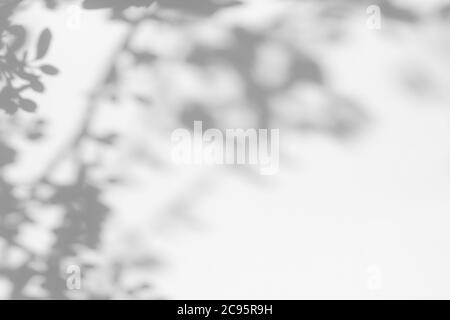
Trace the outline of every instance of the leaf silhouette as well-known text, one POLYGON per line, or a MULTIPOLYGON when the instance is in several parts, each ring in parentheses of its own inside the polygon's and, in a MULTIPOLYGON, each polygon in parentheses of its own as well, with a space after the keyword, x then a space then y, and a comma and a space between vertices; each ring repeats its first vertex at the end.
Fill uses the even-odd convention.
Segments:
POLYGON ((151 5, 156 0, 130 0, 126 1, 122 0, 85 0, 83 3, 83 8, 90 10, 93 9, 116 8, 124 9, 129 7, 134 6, 142 7, 151 5))
POLYGON ((16 153, 14 149, 7 145, 2 141, 0 139, 0 168, 9 164, 13 163, 16 157, 16 153))
POLYGON ((48 75, 57 75, 59 72, 59 70, 55 67, 51 65, 42 65, 41 67, 40 65, 40 70, 44 73, 48 75))
POLYGON ((11 115, 17 112, 18 108, 17 104, 13 101, 11 100, 7 100, 9 101, 5 101, 5 103, 3 103, 1 107, 7 114, 11 115))
POLYGON ((42 31, 42 32, 39 38, 37 46, 37 50, 36 59, 38 60, 43 58, 47 53, 51 42, 52 36, 51 31, 47 28, 42 31))
POLYGON ((450 17, 450 4, 443 6, 439 11, 439 13, 443 20, 444 19, 449 19, 450 17))
POLYGON ((27 99, 23 99, 21 100, 20 101, 20 108, 24 110, 25 111, 29 112, 33 112, 37 109, 37 105, 34 101, 27 99))
POLYGON ((90 10, 91 9, 103 9, 108 8, 121 11, 130 7, 148 7, 153 3, 157 2, 161 8, 175 10, 181 12, 197 15, 209 15, 223 8, 239 4, 242 2, 232 0, 222 3, 215 3, 214 1, 206 0, 127 0, 129 1, 121 0, 85 0, 83 3, 83 8, 90 10))
POLYGON ((419 20, 419 16, 414 12, 407 8, 401 7, 396 6, 395 4, 390 1, 385 0, 381 0, 379 4, 383 13, 389 18, 394 19, 405 22, 414 23, 418 21, 419 20))
POLYGON ((223 1, 223 3, 219 3, 214 1, 196 0, 159 0, 158 3, 163 8, 170 9, 201 16, 214 14, 217 11, 221 9, 241 4, 241 1, 223 1))
POLYGON ((30 87, 35 91, 41 93, 45 91, 45 88, 43 84, 37 79, 35 79, 29 83, 30 87))
POLYGON ((14 36, 14 40, 9 49, 13 52, 16 51, 22 47, 25 42, 26 38, 26 31, 24 27, 18 25, 14 25, 10 27, 8 31, 14 36))

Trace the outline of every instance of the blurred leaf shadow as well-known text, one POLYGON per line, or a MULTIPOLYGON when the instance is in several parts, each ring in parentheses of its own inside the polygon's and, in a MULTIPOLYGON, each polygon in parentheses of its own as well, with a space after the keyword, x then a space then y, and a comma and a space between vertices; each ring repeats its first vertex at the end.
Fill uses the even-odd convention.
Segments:
MULTIPOLYGON (((9 127, 0 128, 0 237, 3 244, 0 259, 0 272, 14 285, 10 297, 14 299, 67 299, 72 297, 66 286, 66 275, 63 267, 67 261, 74 260, 87 270, 96 269, 96 265, 81 258, 82 252, 99 250, 103 228, 113 208, 103 199, 113 181, 120 183, 112 176, 102 181, 94 180, 92 172, 103 164, 82 160, 83 145, 93 143, 101 153, 116 145, 120 132, 108 132, 101 136, 93 135, 94 120, 102 102, 106 100, 120 104, 119 88, 123 74, 164 64, 166 57, 155 50, 132 47, 134 38, 148 23, 169 26, 173 32, 185 35, 191 21, 201 23, 220 11, 245 5, 245 1, 165 0, 83 0, 83 8, 87 10, 111 9, 110 18, 128 24, 128 30, 105 71, 105 75, 93 92, 78 131, 62 150, 58 150, 38 180, 21 193, 24 187, 8 180, 6 172, 21 155, 8 139, 9 133, 20 132, 33 143, 45 138, 45 120, 38 119, 31 125, 17 124, 22 112, 38 114, 38 105, 24 94, 30 91, 40 94, 45 92, 45 77, 58 75, 59 71, 55 66, 42 62, 53 43, 52 31, 44 28, 35 42, 35 49, 24 48, 28 34, 25 28, 10 21, 22 0, 0 0, 0 110, 4 111, 9 127), (35 223, 32 212, 38 207, 43 211, 57 207, 63 216, 59 226, 50 230, 54 240, 48 254, 38 254, 17 241, 22 225, 35 223), (56 168, 66 161, 73 163, 73 177, 66 183, 59 183, 52 179, 56 168), (27 288, 31 280, 40 279, 45 295, 37 297, 29 294, 27 288), (25 254, 25 260, 18 266, 10 264, 10 256, 18 250, 25 254), (143 14, 137 18, 130 18, 126 11, 131 7, 142 9, 143 14), (119 59, 132 56, 134 60, 125 70, 119 66, 119 59), (175 12, 180 19, 164 13, 175 12), (145 11, 155 5, 155 11, 145 11)), ((250 112, 257 122, 249 124, 261 128, 281 127, 296 130, 301 133, 310 132, 321 133, 338 138, 352 137, 368 124, 369 118, 360 103, 333 91, 327 80, 327 71, 318 57, 287 40, 281 32, 285 16, 281 15, 275 24, 259 30, 233 25, 226 31, 232 40, 229 45, 218 47, 206 44, 195 37, 187 38, 190 46, 188 53, 176 62, 206 75, 216 66, 224 66, 238 78, 243 87, 241 99, 242 108, 231 108, 217 100, 221 113, 203 101, 183 101, 181 108, 169 105, 163 107, 177 112, 168 115, 176 118, 175 123, 190 128, 194 121, 202 120, 208 128, 216 127, 223 129, 230 124, 220 120, 223 114, 250 112), (289 59, 286 76, 276 83, 269 85, 255 75, 255 64, 262 47, 267 44, 276 45, 289 59), (297 103, 295 109, 301 112, 282 117, 274 99, 311 87, 325 99, 320 112, 310 112, 306 103, 297 103)), ((420 23, 420 16, 411 10, 394 5, 392 1, 377 0, 387 18, 408 23, 420 23)), ((153 290, 152 283, 142 283, 134 288, 121 288, 120 275, 126 266, 118 262, 112 268, 119 274, 113 282, 119 289, 133 297, 141 291, 153 290)), ((357 1, 323 1, 320 5, 326 9, 354 5, 357 1)), ((133 96, 142 105, 151 106, 156 97, 125 92, 133 96)), ((149 254, 140 263, 150 271, 159 263, 159 259, 149 254)), ((184 196, 169 209, 181 216, 187 206, 184 196)), ((81 298, 111 298, 115 295, 83 291, 81 298)), ((44 0, 48 9, 55 9, 64 1, 44 0)), ((168 91, 157 94, 173 96, 178 92, 168 91)), ((441 14, 449 17, 449 8, 443 8, 441 14)), ((189 189, 189 195, 197 192, 189 189)))

